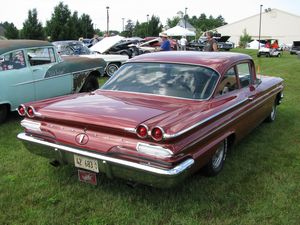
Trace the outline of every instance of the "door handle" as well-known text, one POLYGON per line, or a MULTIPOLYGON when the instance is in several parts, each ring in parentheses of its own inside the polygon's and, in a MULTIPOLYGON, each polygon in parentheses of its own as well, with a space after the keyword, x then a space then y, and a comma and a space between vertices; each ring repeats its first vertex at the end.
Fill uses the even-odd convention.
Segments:
POLYGON ((253 101, 255 98, 255 96, 250 96, 249 95, 248 100, 253 101))

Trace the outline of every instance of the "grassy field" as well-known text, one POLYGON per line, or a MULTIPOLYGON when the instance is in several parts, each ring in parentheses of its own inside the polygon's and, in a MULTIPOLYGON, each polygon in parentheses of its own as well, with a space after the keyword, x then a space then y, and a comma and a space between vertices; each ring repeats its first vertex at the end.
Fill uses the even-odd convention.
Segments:
POLYGON ((70 166, 55 168, 49 165, 46 159, 33 155, 26 151, 15 136, 22 130, 19 125, 20 119, 16 114, 11 114, 8 122, 0 126, 0 224, 117 224, 173 225, 180 224, 220 224, 224 225, 231 224, 247 225, 256 224, 261 225, 270 224, 287 225, 300 224, 300 59, 285 52, 282 58, 257 58, 254 51, 236 50, 252 55, 262 74, 284 77, 286 85, 284 103, 279 107, 277 120, 273 123, 263 123, 232 150, 228 157, 223 171, 219 176, 212 178, 203 177, 199 172, 174 189, 162 190, 140 185, 134 188, 127 186, 123 180, 110 180, 104 176, 100 176, 100 184, 96 187, 78 182, 76 171, 70 166))

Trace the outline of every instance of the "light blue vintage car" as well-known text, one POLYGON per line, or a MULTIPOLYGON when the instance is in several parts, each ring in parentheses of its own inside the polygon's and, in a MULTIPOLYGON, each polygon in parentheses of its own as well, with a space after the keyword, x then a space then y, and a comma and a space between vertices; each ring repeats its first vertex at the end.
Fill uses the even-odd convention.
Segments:
POLYGON ((95 58, 67 57, 63 59, 57 53, 55 47, 50 43, 45 41, 25 40, 0 40, 0 123, 6 119, 8 113, 15 110, 20 104, 32 101, 79 92, 93 91, 99 87, 97 76, 103 75, 106 64, 103 59, 95 58))

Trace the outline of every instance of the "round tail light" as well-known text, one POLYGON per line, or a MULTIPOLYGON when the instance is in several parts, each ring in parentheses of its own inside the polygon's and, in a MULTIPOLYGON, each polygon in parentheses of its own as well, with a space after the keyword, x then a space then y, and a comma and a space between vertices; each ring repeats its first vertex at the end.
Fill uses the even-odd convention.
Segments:
POLYGON ((139 125, 136 130, 136 132, 138 136, 138 137, 142 138, 146 138, 148 135, 148 127, 145 125, 139 125))
POLYGON ((17 110, 20 116, 25 116, 26 112, 26 107, 24 105, 20 105, 17 110))
POLYGON ((156 127, 152 129, 151 134, 152 138, 156 141, 161 141, 163 139, 163 135, 164 133, 162 129, 163 128, 157 127, 156 127))
POLYGON ((33 107, 29 106, 31 107, 28 107, 27 111, 27 115, 32 118, 33 117, 34 117, 35 112, 33 107))

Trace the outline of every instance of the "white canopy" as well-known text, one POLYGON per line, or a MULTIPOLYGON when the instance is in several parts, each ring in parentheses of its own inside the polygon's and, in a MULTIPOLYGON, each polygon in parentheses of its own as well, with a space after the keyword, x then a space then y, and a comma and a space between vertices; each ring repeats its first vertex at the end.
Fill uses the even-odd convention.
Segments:
POLYGON ((167 34, 169 36, 194 36, 196 35, 194 31, 191 31, 182 27, 178 26, 176 26, 174 27, 162 32, 163 34, 167 34))

